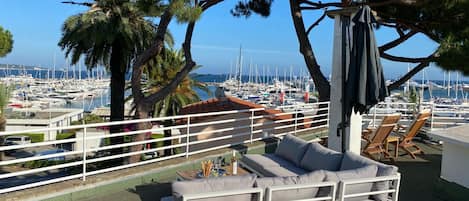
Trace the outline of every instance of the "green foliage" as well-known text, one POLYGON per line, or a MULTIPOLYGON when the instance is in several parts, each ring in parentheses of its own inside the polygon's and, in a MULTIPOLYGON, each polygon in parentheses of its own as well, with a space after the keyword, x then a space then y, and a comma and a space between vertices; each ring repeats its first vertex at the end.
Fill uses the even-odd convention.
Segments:
POLYGON ((118 55, 124 67, 128 68, 131 60, 149 46, 153 38, 156 29, 152 22, 144 18, 144 13, 138 10, 136 5, 124 0, 119 1, 103 0, 97 0, 87 12, 82 13, 69 17, 64 23, 62 29, 63 34, 61 39, 59 45, 65 52, 67 56, 71 55, 71 63, 74 64, 78 62, 81 55, 84 55, 85 64, 90 68, 100 65, 109 67, 113 47, 119 47, 122 55, 118 55))
POLYGON ((4 28, 0 26, 0 58, 5 56, 12 51, 14 40, 13 42, 13 37, 11 33, 7 30, 3 29, 4 28))
POLYGON ((170 10, 175 16, 178 23, 191 22, 197 21, 200 17, 202 12, 202 10, 200 7, 192 5, 191 2, 193 1, 183 0, 172 0, 169 6, 170 10))
POLYGON ((458 70, 462 72, 466 75, 469 75, 469 66, 466 62, 469 58, 469 1, 440 0, 442 1, 417 1, 411 4, 395 4, 388 6, 384 6, 373 8, 385 22, 393 23, 397 22, 405 28, 409 27, 413 29, 417 29, 439 45, 436 58, 432 60, 436 62, 438 66, 448 70, 458 70))
POLYGON ((31 140, 32 143, 43 142, 44 140, 44 134, 42 133, 21 133, 23 134, 18 134, 24 136, 29 136, 31 140))
POLYGON ((146 15, 144 16, 153 17, 159 17, 163 14, 164 10, 168 7, 160 0, 138 0, 137 2, 136 0, 136 5, 140 11, 144 13, 146 15))
MULTIPOLYGON (((394 3, 382 5, 384 1, 380 0, 371 0, 362 2, 369 3, 380 19, 380 23, 395 26, 405 32, 413 30, 425 35, 439 45, 436 56, 430 60, 446 70, 456 70, 462 72, 465 76, 469 75, 469 66, 467 62, 469 58, 469 1, 465 0, 441 0, 437 1, 423 0, 407 0, 395 1, 394 3)), ((243 16, 248 17, 254 13, 265 17, 269 15, 273 0, 243 0, 238 2, 234 9, 231 11, 233 15, 238 17, 243 16)), ((333 2, 310 1, 320 5, 333 2)), ((327 9, 339 9, 335 6, 326 6, 327 9)), ((333 1, 341 6, 340 1, 333 1)), ((297 1, 303 6, 303 1, 297 1)), ((322 11, 324 9, 311 9, 322 11)), ((350 1, 356 3, 360 1, 350 1)))
POLYGON ((415 86, 410 89, 409 98, 409 103, 418 103, 419 101, 419 96, 416 90, 415 86))
POLYGON ((60 140, 67 139, 75 138, 76 134, 75 132, 63 132, 65 133, 61 133, 57 134, 56 139, 56 140, 60 140))
POLYGON ((23 167, 26 168, 32 169, 57 165, 65 163, 65 161, 57 160, 59 161, 47 160, 38 160, 34 161, 29 161, 22 164, 23 167))
MULTIPOLYGON (((151 137, 153 139, 159 139, 164 137, 164 135, 162 134, 152 134, 151 137)), ((163 143, 163 141, 158 141, 160 142, 156 142, 154 143, 154 147, 160 147, 164 146, 163 143)))
MULTIPOLYGON (((144 72, 147 76, 148 80, 145 84, 147 94, 155 93, 163 86, 167 85, 185 65, 185 61, 183 52, 170 49, 166 49, 161 56, 156 57, 156 62, 150 62, 145 68, 144 72)), ((194 102, 200 101, 200 97, 198 95, 193 89, 198 88, 208 93, 210 93, 208 89, 204 84, 190 78, 190 76, 187 76, 172 93, 159 102, 155 104, 154 116, 168 116, 177 115, 182 107, 194 102)))
MULTIPOLYGON (((97 115, 93 114, 88 114, 90 115, 86 115, 83 120, 84 120, 85 125, 86 124, 101 123, 105 122, 102 118, 97 115)), ((79 125, 83 124, 82 120, 78 120, 80 121, 74 121, 70 124, 75 125, 79 125)))
POLYGON ((231 14, 236 17, 238 17, 245 16, 246 18, 252 15, 252 13, 256 13, 264 17, 268 17, 270 14, 270 9, 273 2, 273 0, 251 0, 247 1, 239 1, 235 8, 231 10, 231 14))

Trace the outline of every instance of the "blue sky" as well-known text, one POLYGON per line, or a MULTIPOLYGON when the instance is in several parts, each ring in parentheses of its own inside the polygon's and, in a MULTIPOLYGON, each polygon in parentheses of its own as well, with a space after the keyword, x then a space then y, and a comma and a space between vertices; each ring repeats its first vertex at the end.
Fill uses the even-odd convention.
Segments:
MULTIPOLYGON (((192 45, 193 57, 197 63, 203 66, 197 72, 214 74, 229 73, 230 65, 236 62, 240 45, 243 47, 245 73, 250 63, 258 66, 260 73, 264 66, 274 73, 277 68, 280 75, 291 69, 295 72, 306 71, 304 61, 298 50, 298 43, 290 15, 288 1, 275 1, 272 10, 271 16, 267 18, 253 16, 247 19, 232 17, 229 11, 233 8, 236 1, 232 0, 224 2, 206 11, 197 24, 194 32, 192 45)), ((62 68, 66 65, 63 53, 57 45, 61 35, 61 26, 68 16, 84 11, 85 7, 60 3, 60 0, 33 1, 12 1, 2 0, 0 8, 0 25, 12 32, 15 41, 13 51, 6 58, 0 58, 0 63, 19 64, 47 67, 52 67, 55 59, 57 68, 62 68)), ((325 19, 310 35, 310 39, 319 62, 325 74, 329 76, 332 60, 333 20, 325 19)), ((391 51, 392 54, 407 56, 426 56, 435 49, 436 45, 424 36, 417 36, 403 46, 391 51)), ((383 59, 384 70, 386 78, 394 78, 404 74, 407 70, 407 64, 390 62, 383 59)), ((180 47, 184 36, 186 25, 173 22, 169 27, 176 40, 176 48, 180 47)), ((378 43, 383 44, 395 38, 396 34, 392 30, 382 29, 376 31, 378 43)), ((443 79, 442 70, 436 67, 429 67, 425 73, 432 79, 443 79)), ((306 12, 304 16, 306 24, 311 23, 318 17, 318 13, 306 12)), ((418 74, 414 79, 420 79, 422 74, 418 74)))

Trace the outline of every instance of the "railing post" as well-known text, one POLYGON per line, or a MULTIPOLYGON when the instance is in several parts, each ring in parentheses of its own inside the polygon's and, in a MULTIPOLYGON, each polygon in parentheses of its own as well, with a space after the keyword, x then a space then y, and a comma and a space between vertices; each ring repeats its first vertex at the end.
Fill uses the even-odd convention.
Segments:
POLYGON ((254 110, 252 110, 251 113, 251 118, 250 133, 250 142, 252 145, 253 141, 253 137, 254 125, 253 126, 254 122, 254 110))
POLYGON ((374 112, 373 110, 373 125, 372 123, 374 129, 375 127, 376 129, 376 114, 377 116, 376 112, 376 108, 377 110, 376 104, 373 108, 374 112))
POLYGON ((434 103, 431 103, 431 120, 430 131, 433 131, 434 117, 434 106, 435 108, 434 103))
POLYGON ((86 181, 86 156, 87 158, 86 152, 87 154, 86 147, 86 139, 87 131, 87 127, 84 127, 82 141, 83 156, 82 160, 83 162, 82 169, 83 167, 82 172, 82 181, 86 181))
MULTIPOLYGON (((327 105, 327 113, 328 111, 327 120, 327 128, 330 128, 330 101, 326 103, 327 105)), ((318 109, 321 109, 320 105, 323 105, 321 104, 322 103, 318 104, 318 109)), ((311 121, 314 121, 314 118, 312 118, 311 121)), ((319 113, 319 112, 320 111, 316 112, 316 114, 319 113)))
POLYGON ((190 117, 191 116, 187 117, 187 121, 186 134, 186 158, 190 157, 189 156, 189 149, 190 135, 189 137, 190 131, 190 117))
POLYGON ((295 113, 294 131, 295 136, 297 132, 297 127, 298 115, 299 111, 298 110, 298 105, 296 105, 294 109, 295 111, 294 115, 295 113))

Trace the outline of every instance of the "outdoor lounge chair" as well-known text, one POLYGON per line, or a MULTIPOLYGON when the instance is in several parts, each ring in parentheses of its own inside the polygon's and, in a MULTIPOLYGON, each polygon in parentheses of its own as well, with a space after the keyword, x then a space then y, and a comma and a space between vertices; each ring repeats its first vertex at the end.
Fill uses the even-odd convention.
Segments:
POLYGON ((372 156, 375 154, 380 154, 378 155, 384 154, 385 157, 389 157, 392 162, 395 162, 395 160, 388 152, 385 148, 385 144, 388 137, 397 125, 397 124, 400 119, 400 114, 392 114, 384 117, 379 127, 373 130, 368 129, 363 132, 362 137, 367 143, 363 148, 362 153, 372 159, 376 159, 372 156))
POLYGON ((398 146, 401 148, 414 159, 416 158, 415 154, 424 154, 424 153, 416 144, 412 142, 413 139, 419 132, 424 125, 427 119, 429 119, 429 118, 431 114, 430 110, 424 110, 418 114, 416 118, 408 128, 402 127, 404 130, 403 134, 399 133, 400 132, 397 133, 401 138, 398 146), (409 149, 411 148, 415 149, 413 150, 409 149))

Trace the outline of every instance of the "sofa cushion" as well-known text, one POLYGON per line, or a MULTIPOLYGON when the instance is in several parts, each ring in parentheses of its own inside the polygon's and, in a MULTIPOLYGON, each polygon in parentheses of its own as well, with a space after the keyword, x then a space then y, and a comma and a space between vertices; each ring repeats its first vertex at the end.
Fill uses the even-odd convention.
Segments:
POLYGON ((324 147, 318 143, 311 143, 308 147, 300 163, 300 167, 309 171, 320 170, 336 171, 339 170, 342 159, 342 153, 324 147))
MULTIPOLYGON (((325 181, 329 181, 338 182, 349 179, 370 178, 376 177, 378 166, 374 165, 367 166, 355 169, 338 171, 335 172, 331 171, 325 171, 325 181)), ((345 194, 349 194, 369 192, 371 191, 373 183, 366 183, 362 184, 355 184, 347 186, 345 194)), ((348 198, 347 201, 358 201, 367 200, 370 196, 359 196, 361 197, 348 198)), ((340 193, 341 189, 339 188, 337 191, 337 197, 340 193)), ((323 191, 320 195, 324 195, 323 191)), ((329 192, 325 193, 329 195, 329 192)))
MULTIPOLYGON (((253 186, 266 189, 267 187, 288 185, 303 184, 309 184, 318 183, 323 181, 325 176, 323 171, 317 171, 298 176, 280 177, 270 177, 258 178, 253 186)), ((298 189, 286 190, 274 191, 271 196, 271 201, 278 201, 295 200, 312 198, 316 197, 319 188, 306 188, 304 189, 298 189)))
POLYGON ((247 166, 257 171, 258 170, 263 169, 267 167, 278 167, 283 165, 287 165, 291 164, 290 162, 274 154, 246 154, 241 158, 241 162, 245 164, 247 166))
MULTIPOLYGON (((378 169, 376 176, 388 176, 397 174, 398 169, 396 166, 388 165, 378 162, 362 156, 356 154, 352 152, 346 152, 343 158, 340 170, 347 170, 354 169, 362 167, 369 165, 377 165, 378 169)), ((389 189, 389 182, 384 181, 382 182, 374 182, 372 190, 375 191, 385 190, 389 189)), ((385 192, 385 194, 371 195, 372 198, 378 201, 383 201, 388 200, 388 196, 385 192)))
POLYGON ((267 167, 263 169, 260 173, 264 175, 262 176, 269 177, 276 177, 281 176, 279 177, 288 176, 295 176, 303 174, 308 173, 306 170, 302 169, 291 164, 292 165, 287 166, 271 167, 267 167))
POLYGON ((307 146, 309 143, 299 138, 289 134, 286 134, 279 144, 275 152, 275 154, 293 163, 298 166, 300 166, 300 162, 306 150, 307 146))
MULTIPOLYGON (((172 183, 172 188, 173 196, 175 200, 181 200, 183 195, 188 194, 198 193, 205 192, 213 192, 230 190, 249 189, 253 187, 257 175, 246 175, 244 176, 232 176, 222 177, 203 179, 197 179, 189 181, 177 181, 172 183)), ((216 201, 221 199, 224 201, 236 201, 240 200, 249 201, 253 198, 251 194, 245 195, 239 195, 218 197, 214 198, 199 199, 197 200, 204 201, 216 201)))

